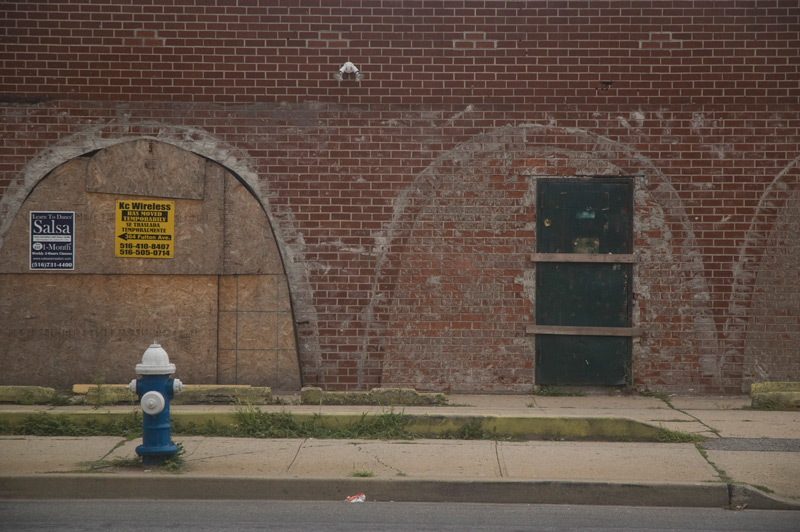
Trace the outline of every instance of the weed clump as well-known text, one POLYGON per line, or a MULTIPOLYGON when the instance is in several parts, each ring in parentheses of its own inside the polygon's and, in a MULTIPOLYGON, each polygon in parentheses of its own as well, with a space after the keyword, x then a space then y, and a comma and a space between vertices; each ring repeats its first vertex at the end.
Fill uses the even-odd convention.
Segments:
POLYGON ((124 458, 120 457, 112 459, 103 459, 85 462, 79 462, 78 465, 87 468, 87 472, 100 472, 112 469, 134 469, 139 470, 144 467, 151 468, 155 468, 173 473, 178 473, 185 464, 185 448, 181 442, 176 443, 173 441, 172 443, 177 445, 178 451, 174 455, 164 458, 163 462, 157 465, 153 465, 143 466, 142 457, 138 456, 124 458))
POLYGON ((208 435, 212 433, 217 436, 264 438, 296 438, 335 439, 412 439, 416 436, 406 429, 410 419, 404 414, 391 411, 372 416, 365 413, 355 422, 341 425, 326 420, 318 414, 309 419, 297 420, 288 412, 264 412, 260 408, 249 405, 238 405, 235 414, 236 424, 229 426, 212 426, 183 428, 177 431, 184 434, 197 434, 208 435))
POLYGON ((780 394, 762 394, 754 398, 751 409, 755 410, 772 411, 795 411, 800 410, 800 403, 795 403, 790 399, 780 394))
POLYGON ((446 432, 442 437, 446 439, 469 440, 493 440, 506 439, 498 435, 496 429, 490 430, 485 429, 478 420, 472 420, 458 426, 455 430, 446 432))
POLYGON ((551 386, 534 386, 534 387, 531 393, 535 396, 548 397, 586 397, 585 393, 581 391, 569 390, 551 386))
POLYGON ((44 436, 119 436, 131 439, 141 436, 142 424, 141 416, 134 412, 129 416, 104 423, 96 419, 89 419, 82 423, 78 423, 68 416, 48 414, 41 412, 30 415, 17 426, 12 426, 6 423, 0 426, 0 432, 6 434, 44 436))
POLYGON ((674 430, 662 427, 660 427, 658 431, 657 440, 661 443, 697 443, 705 441, 705 437, 701 435, 678 430, 674 430))

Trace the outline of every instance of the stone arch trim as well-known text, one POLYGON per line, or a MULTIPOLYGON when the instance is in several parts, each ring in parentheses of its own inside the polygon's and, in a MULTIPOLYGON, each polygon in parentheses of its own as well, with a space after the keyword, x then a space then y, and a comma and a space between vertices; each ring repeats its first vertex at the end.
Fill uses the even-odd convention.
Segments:
POLYGON ((367 325, 383 331, 368 331, 359 363, 365 380, 380 368, 381 380, 364 384, 402 385, 420 388, 497 392, 526 391, 532 383, 532 344, 521 332, 533 318, 533 276, 525 251, 535 249, 534 218, 526 218, 535 206, 535 180, 537 176, 634 175, 636 188, 635 225, 639 263, 636 267, 634 326, 644 326, 646 333, 634 348, 634 383, 641 387, 688 388, 702 384, 720 385, 722 364, 717 331, 707 303, 708 297, 700 254, 683 206, 671 184, 652 162, 628 146, 582 130, 534 124, 504 127, 476 137, 441 156, 420 174, 396 202, 395 217, 382 235, 380 260, 368 316, 390 316, 389 322, 374 320, 367 325), (515 212, 495 229, 482 222, 489 210, 460 217, 453 213, 468 212, 470 196, 489 197, 515 212), (463 250, 486 244, 488 236, 507 246, 502 269, 481 258, 496 255, 499 246, 482 249, 469 260, 463 250), (493 291, 510 290, 515 296, 493 307, 486 298, 469 292, 488 282, 493 291), (502 332, 478 324, 482 318, 501 309, 506 311, 514 309, 501 323, 502 332), (472 235, 454 245, 453 232, 472 235), (459 316, 446 323, 436 319, 449 313, 459 316), (421 315, 430 319, 420 327, 421 315), (667 301, 671 292, 677 296, 674 301, 667 301), (506 340, 492 341, 502 335, 506 340))
MULTIPOLYGON (((53 149, 26 167, 24 202, 16 206, 14 221, 4 225, 2 272, 5 283, 33 299, 47 297, 36 284, 66 281, 66 291, 90 292, 101 278, 103 287, 95 295, 119 290, 121 276, 137 275, 148 280, 148 288, 137 292, 151 292, 150 286, 160 286, 162 291, 178 285, 181 291, 216 300, 212 314, 218 317, 218 340, 213 347, 215 361, 203 363, 201 369, 183 365, 189 376, 187 382, 203 383, 220 382, 272 385, 279 389, 298 389, 300 381, 292 305, 282 259, 263 203, 237 173, 230 172, 216 162, 155 138, 102 139, 86 134, 68 150, 53 149), (108 260, 114 196, 173 198, 187 221, 175 230, 176 245, 184 245, 183 260, 108 260), (78 217, 84 216, 79 243, 93 245, 92 253, 78 251, 77 269, 69 275, 28 273, 25 253, 26 223, 19 214, 33 209, 66 210, 81 196, 82 182, 75 188, 74 177, 85 183, 86 200, 75 209, 78 217), (224 351, 246 349, 239 342, 250 342, 252 351, 265 342, 285 355, 272 354, 273 382, 263 382, 257 377, 237 379, 238 365, 225 370, 224 351), (260 325, 255 328, 257 339, 241 337, 241 323, 257 314, 276 322, 269 327, 273 346, 260 325), (57 163, 64 154, 79 153, 79 157, 69 158, 34 181, 31 169, 57 163), (210 251, 202 245, 203 239, 220 240, 223 249, 210 251), (285 354, 291 349, 293 362, 286 363, 285 354), (209 365, 217 365, 216 375, 209 374, 209 365), (295 377, 280 378, 280 372, 289 372, 295 377), (237 206, 227 211, 217 203, 237 206), (234 334, 233 346, 223 345, 234 334), (245 223, 235 227, 240 217, 245 223), (242 242, 241 229, 247 232, 242 242)), ((83 358, 108 359, 106 353, 98 353, 107 342, 110 329, 62 321, 45 329, 56 335, 91 332, 95 350, 83 358)), ((192 304, 178 304, 175 296, 155 321, 184 313, 192 304)), ((264 374, 262 355, 251 363, 250 375, 264 374)), ((4 308, 0 315, 6 323, 16 320, 13 308, 4 308)), ((142 327, 141 334, 159 334, 159 326, 142 327)), ((184 360, 208 359, 208 355, 189 353, 184 360)), ((24 354, 24 348, 15 355, 10 346, 4 358, 24 354)), ((10 360, 11 367, 19 367, 22 359, 10 360)), ((91 311, 90 322, 103 318, 91 311)), ((13 205, 6 202, 7 217, 13 205)), ((117 377, 115 369, 108 378, 117 377)))

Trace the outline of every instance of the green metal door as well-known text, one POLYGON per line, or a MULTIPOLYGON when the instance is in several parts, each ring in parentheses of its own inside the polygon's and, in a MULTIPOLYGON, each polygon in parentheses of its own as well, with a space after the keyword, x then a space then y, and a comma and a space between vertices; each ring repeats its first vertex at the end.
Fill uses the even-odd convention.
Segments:
POLYGON ((630 381, 631 339, 634 330, 631 325, 633 254, 632 224, 633 182, 628 178, 558 179, 544 178, 537 182, 537 253, 533 256, 536 263, 536 324, 534 328, 536 356, 536 383, 542 385, 622 385, 630 381))

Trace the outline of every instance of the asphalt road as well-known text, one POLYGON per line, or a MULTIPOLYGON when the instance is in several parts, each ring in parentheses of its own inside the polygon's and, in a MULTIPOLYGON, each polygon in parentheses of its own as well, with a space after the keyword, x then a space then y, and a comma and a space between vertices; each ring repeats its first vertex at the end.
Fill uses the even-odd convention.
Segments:
POLYGON ((349 532, 372 531, 589 531, 593 532, 618 531, 674 532, 681 531, 757 532, 800 532, 800 512, 679 508, 660 508, 597 506, 566 506, 416 503, 382 503, 243 501, 176 501, 58 500, 54 501, 0 501, 0 530, 18 532, 58 531, 63 532, 119 532, 142 531, 154 532, 255 531, 336 531, 349 532))
POLYGON ((715 439, 710 439, 702 443, 703 447, 708 450, 739 451, 776 452, 800 452, 800 439, 774 438, 719 438, 715 439))

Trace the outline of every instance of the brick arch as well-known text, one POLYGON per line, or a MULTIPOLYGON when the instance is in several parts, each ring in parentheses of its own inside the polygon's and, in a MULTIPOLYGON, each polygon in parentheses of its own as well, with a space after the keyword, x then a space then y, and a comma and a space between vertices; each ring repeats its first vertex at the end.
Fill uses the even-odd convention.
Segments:
POLYGON ((267 385, 280 389, 298 389, 300 378, 289 285, 271 225, 260 202, 239 176, 213 161, 168 143, 149 138, 115 142, 61 163, 34 184, 7 230, 0 254, 2 292, 15 295, 0 304, 0 323, 6 339, 0 349, 5 384, 42 384, 61 387, 102 377, 108 382, 124 382, 149 342, 157 338, 169 352, 185 382, 199 384, 224 383, 267 385), (153 259, 115 256, 115 206, 119 200, 171 201, 175 213, 174 259, 153 259), (75 270, 68 272, 28 271, 28 213, 32 211, 75 211, 75 270))
POLYGON ((535 125, 508 126, 478 137, 441 156, 423 172, 401 198, 393 222, 386 232, 386 244, 374 289, 381 297, 372 314, 387 320, 374 319, 371 337, 379 339, 361 354, 364 379, 379 374, 377 385, 399 385, 434 390, 504 392, 528 391, 533 379, 533 351, 531 339, 524 337, 525 324, 533 323, 533 269, 526 257, 535 249, 535 181, 537 176, 635 175, 635 247, 641 260, 636 267, 634 324, 647 332, 634 346, 634 384, 641 388, 676 389, 702 385, 721 386, 722 379, 718 335, 708 307, 708 292, 694 235, 678 195, 655 165, 627 146, 581 130, 535 125))
MULTIPOLYGON (((132 122, 126 118, 119 120, 87 127, 44 148, 23 167, 19 176, 0 199, 0 247, 17 210, 36 185, 55 168, 73 159, 120 144, 140 140, 151 140, 174 146, 216 162, 233 172, 245 185, 254 191, 260 190, 258 176, 247 164, 247 154, 201 129, 171 125, 153 121, 132 122)), ((270 208, 261 197, 256 197, 270 217, 270 208)))
POLYGON ((782 380, 795 381, 800 379, 800 359, 797 355, 797 346, 800 342, 798 328, 800 312, 800 266, 797 261, 800 251, 800 243, 797 236, 800 232, 800 156, 789 163, 773 180, 762 195, 741 252, 733 283, 729 313, 731 317, 726 324, 726 340, 732 351, 742 353, 743 391, 753 382, 765 380, 782 380))

